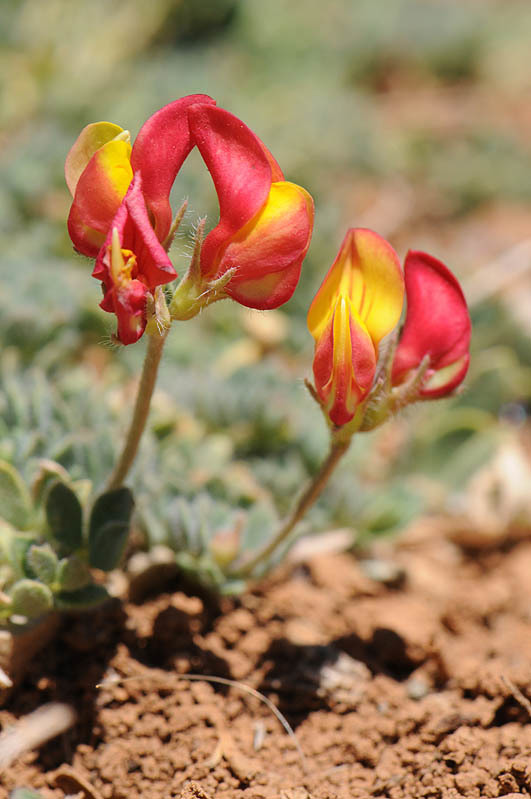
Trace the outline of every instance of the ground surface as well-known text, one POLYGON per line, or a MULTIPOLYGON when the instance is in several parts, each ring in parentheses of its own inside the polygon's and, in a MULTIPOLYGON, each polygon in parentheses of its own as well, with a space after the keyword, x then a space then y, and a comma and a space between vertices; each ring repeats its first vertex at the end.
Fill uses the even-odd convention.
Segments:
POLYGON ((67 624, 61 638, 33 663, 28 678, 0 716, 2 726, 50 699, 67 700, 79 710, 76 728, 37 752, 25 755, 7 774, 0 796, 18 784, 38 788, 49 799, 77 793, 81 799, 176 797, 180 799, 211 799, 222 796, 238 799, 314 799, 358 797, 485 797, 531 795, 531 720, 527 698, 531 695, 531 543, 525 540, 491 553, 467 553, 426 525, 407 535, 389 553, 387 584, 367 576, 383 563, 361 565, 349 554, 327 555, 286 569, 235 603, 227 600, 222 608, 176 589, 95 619, 90 616, 67 624), (193 672, 231 678, 255 687, 272 699, 292 724, 305 758, 305 771, 295 745, 265 705, 236 689, 177 678, 176 673, 193 672), (106 677, 142 674, 145 678, 96 690, 95 684, 106 677))

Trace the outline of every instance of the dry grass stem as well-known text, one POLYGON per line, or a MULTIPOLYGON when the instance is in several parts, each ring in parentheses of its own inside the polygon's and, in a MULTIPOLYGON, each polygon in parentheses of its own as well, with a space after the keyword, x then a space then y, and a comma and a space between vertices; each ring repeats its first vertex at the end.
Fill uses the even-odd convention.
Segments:
MULTIPOLYGON (((297 737, 294 731, 285 717, 269 698, 252 687, 240 682, 226 678, 212 675, 191 674, 187 674, 177 675, 180 680, 203 681, 235 688, 257 699, 264 704, 272 712, 294 744, 300 760, 303 772, 307 774, 307 769, 305 757, 297 737)), ((161 675, 154 675, 140 674, 135 676, 120 678, 112 677, 95 686, 98 688, 105 688, 126 683, 135 680, 140 680, 144 679, 158 681, 164 681, 165 677, 161 675)))

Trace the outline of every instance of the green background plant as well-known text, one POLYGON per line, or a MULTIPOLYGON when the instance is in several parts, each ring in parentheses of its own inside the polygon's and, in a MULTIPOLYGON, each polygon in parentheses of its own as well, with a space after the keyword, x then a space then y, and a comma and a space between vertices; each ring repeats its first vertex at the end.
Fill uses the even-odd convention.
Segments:
MULTIPOLYGON (((167 543, 178 551, 180 564, 219 586, 224 579, 212 551, 212 538, 236 525, 243 550, 267 535, 267 525, 254 524, 254 515, 282 514, 327 449, 326 429, 302 382, 310 371, 313 345, 305 327, 305 312, 349 225, 367 225, 389 238, 402 257, 409 247, 427 249, 457 272, 471 301, 474 327, 472 366, 465 391, 456 399, 414 408, 380 431, 360 436, 304 526, 309 532, 342 525, 351 528, 353 544, 399 529, 422 512, 449 510, 462 503, 470 476, 486 464, 507 435, 519 436, 526 426, 531 393, 530 282, 525 275, 500 292, 496 281, 531 255, 491 266, 514 245, 528 239, 531 226, 531 172, 528 51, 531 11, 526 1, 460 3, 453 0, 389 0, 384 7, 369 0, 332 0, 324 13, 322 3, 245 0, 176 1, 49 0, 44 22, 39 0, 6 0, 0 7, 1 142, 0 177, 0 457, 31 483, 43 458, 59 463, 75 484, 83 505, 101 493, 128 418, 134 377, 140 367, 145 343, 117 350, 111 343, 112 319, 96 307, 101 297, 88 260, 74 254, 64 226, 70 202, 62 177, 64 157, 81 128, 89 121, 109 118, 136 133, 142 121, 163 104, 190 92, 205 92, 246 121, 268 144, 288 176, 314 193, 317 213, 314 238, 295 297, 278 314, 253 314, 227 301, 211 308, 194 321, 175 325, 168 341, 148 432, 130 482, 138 501, 137 523, 151 543, 167 543)), ((191 206, 171 254, 183 274, 196 218, 206 212, 214 225, 217 205, 210 181, 198 157, 192 157, 181 172, 174 191, 175 207, 187 195, 191 206)))

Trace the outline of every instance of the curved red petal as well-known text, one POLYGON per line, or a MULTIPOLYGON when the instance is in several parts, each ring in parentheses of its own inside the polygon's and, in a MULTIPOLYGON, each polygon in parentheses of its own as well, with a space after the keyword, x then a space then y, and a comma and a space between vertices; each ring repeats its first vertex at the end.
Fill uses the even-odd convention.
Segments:
POLYGON ((444 397, 456 389, 464 379, 468 371, 470 360, 470 354, 467 352, 464 356, 455 362, 438 370, 428 370, 425 380, 419 392, 420 396, 433 399, 444 397))
POLYGON ((258 310, 271 310, 277 308, 287 302, 293 294, 297 286, 299 280, 304 256, 302 256, 280 272, 274 272, 264 277, 246 281, 238 284, 231 280, 225 288, 226 294, 241 305, 258 310))
POLYGON ((201 251, 201 269, 204 276, 208 277, 214 274, 224 246, 260 209, 266 201, 272 184, 272 168, 268 152, 252 131, 234 115, 214 105, 192 105, 188 111, 191 134, 212 176, 218 197, 220 209, 220 221, 206 238, 201 251))
POLYGON ((125 345, 135 343, 142 335, 147 324, 146 315, 147 288, 140 280, 131 280, 126 287, 114 288, 114 311, 117 317, 117 338, 125 345))
POLYGON ((137 173, 125 198, 118 211, 113 219, 104 243, 99 252, 92 276, 104 281, 107 286, 110 279, 110 249, 112 241, 113 229, 117 230, 121 248, 134 254, 136 261, 133 278, 140 278, 148 290, 153 290, 156 286, 168 283, 176 278, 177 274, 169 257, 159 241, 150 223, 143 195, 141 174, 137 173))
POLYGON ((219 277, 231 268, 236 272, 225 289, 228 295, 243 305, 264 310, 278 307, 291 297, 299 279, 302 262, 308 249, 312 235, 314 210, 312 197, 303 189, 291 183, 283 181, 272 185, 267 201, 260 210, 229 242, 214 276, 219 277))
POLYGON ((171 227, 172 213, 169 201, 170 192, 176 176, 195 143, 190 136, 187 111, 189 107, 197 104, 209 106, 215 105, 215 101, 207 95, 198 94, 184 97, 165 106, 150 117, 144 124, 139 132, 132 149, 131 160, 134 171, 140 171, 143 179, 143 190, 148 209, 152 216, 157 237, 162 241, 167 235, 171 227))
POLYGON ((428 254, 417 251, 409 251, 405 263, 405 278, 407 302, 407 313, 404 327, 393 363, 392 380, 395 385, 402 382, 409 371, 418 367, 425 356, 430 355, 430 370, 432 374, 465 358, 466 363, 447 385, 437 387, 436 395, 441 396, 456 387, 466 374, 471 333, 471 325, 466 301, 458 281, 443 263, 428 254))

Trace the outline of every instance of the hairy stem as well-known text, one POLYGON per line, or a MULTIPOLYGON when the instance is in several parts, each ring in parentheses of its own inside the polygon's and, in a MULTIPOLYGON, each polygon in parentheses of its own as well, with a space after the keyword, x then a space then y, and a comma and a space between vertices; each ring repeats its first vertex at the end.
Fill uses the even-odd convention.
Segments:
POLYGON ((107 490, 116 489, 122 485, 134 461, 147 420, 160 362, 165 341, 169 330, 165 329, 160 333, 155 333, 148 336, 148 343, 140 381, 137 392, 135 404, 131 420, 122 452, 107 483, 107 490))
POLYGON ((288 516, 267 546, 262 550, 250 561, 237 570, 236 575, 242 577, 250 576, 258 565, 266 561, 270 556, 287 538, 299 522, 320 496, 339 461, 350 447, 351 438, 340 440, 332 438, 330 449, 328 455, 317 473, 310 481, 288 516))

